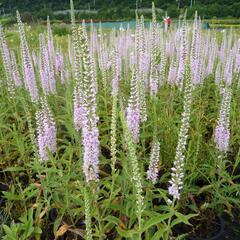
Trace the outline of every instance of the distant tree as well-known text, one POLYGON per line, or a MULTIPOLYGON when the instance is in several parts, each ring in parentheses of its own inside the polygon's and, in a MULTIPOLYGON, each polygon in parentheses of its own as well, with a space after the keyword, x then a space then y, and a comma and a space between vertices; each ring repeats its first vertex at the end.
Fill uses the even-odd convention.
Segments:
POLYGON ((240 2, 238 2, 234 3, 231 7, 230 13, 231 12, 232 12, 232 16, 234 17, 238 17, 239 19, 240 15, 240 2))
MULTIPOLYGON (((145 8, 151 8, 151 2, 153 1, 156 7, 168 12, 173 17, 177 17, 179 13, 178 7, 182 9, 188 8, 189 14, 191 17, 195 10, 199 11, 199 15, 209 18, 216 17, 220 18, 231 17, 240 17, 240 0, 138 0, 138 7, 145 8)), ((134 16, 130 10, 134 10, 136 6, 136 0, 74 0, 75 9, 95 9, 99 11, 98 16, 93 16, 89 13, 84 17, 88 18, 92 17, 97 18, 118 19, 116 18, 134 18, 134 16)), ((30 12, 35 18, 45 19, 47 15, 52 15, 54 11, 69 9, 69 0, 0 0, 1 8, 5 10, 5 13, 12 13, 14 16, 17 9, 21 12, 30 12)), ((149 18, 151 14, 145 14, 145 18, 149 18)), ((55 18, 59 18, 59 16, 54 16, 55 18)), ((60 17, 64 19, 64 16, 60 17)))
POLYGON ((179 11, 178 6, 172 4, 168 6, 167 11, 168 15, 174 18, 178 17, 180 12, 179 11))
POLYGON ((47 8, 45 8, 41 9, 38 13, 37 11, 36 16, 37 18, 45 20, 47 17, 48 15, 51 19, 53 16, 53 11, 52 10, 47 8))
POLYGON ((21 13, 21 18, 23 22, 29 23, 33 23, 34 22, 34 18, 32 14, 31 13, 26 11, 26 12, 21 13))

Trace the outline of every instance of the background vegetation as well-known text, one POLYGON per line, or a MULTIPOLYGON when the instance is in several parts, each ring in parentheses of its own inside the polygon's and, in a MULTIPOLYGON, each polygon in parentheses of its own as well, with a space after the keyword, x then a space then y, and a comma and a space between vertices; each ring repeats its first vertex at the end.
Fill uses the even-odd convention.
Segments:
MULTIPOLYGON (((160 20, 166 10, 171 17, 176 18, 188 7, 188 17, 192 18, 196 10, 198 11, 199 15, 206 19, 215 18, 236 18, 240 17, 240 0, 167 0, 154 0, 156 7, 162 12, 157 15, 160 20)), ((125 20, 134 19, 136 6, 140 9, 145 9, 144 14, 146 18, 151 17, 151 11, 146 10, 151 8, 151 1, 147 0, 138 0, 137 2, 133 0, 79 0, 75 2, 76 9, 81 9, 81 11, 76 14, 78 19, 114 20, 125 20)), ((14 16, 16 9, 23 13, 24 20, 29 22, 44 19, 44 21, 48 15, 52 19, 64 20, 66 21, 70 19, 69 12, 65 11, 69 9, 69 0, 36 0, 32 1, 28 0, 0 0, 0 8, 1 14, 10 14, 14 16)))

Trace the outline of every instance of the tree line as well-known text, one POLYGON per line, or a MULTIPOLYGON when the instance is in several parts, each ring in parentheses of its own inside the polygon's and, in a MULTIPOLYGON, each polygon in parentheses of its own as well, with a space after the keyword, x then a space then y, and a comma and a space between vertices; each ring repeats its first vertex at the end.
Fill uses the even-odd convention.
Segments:
MULTIPOLYGON (((236 18, 240 17, 240 1, 232 0, 159 0, 155 0, 155 6, 163 10, 163 14, 166 10, 169 15, 174 18, 178 17, 187 7, 188 11, 188 18, 192 18, 195 11, 198 11, 199 15, 206 19, 211 18, 236 18)), ((127 19, 133 19, 135 16, 135 9, 138 8, 140 9, 151 8, 151 1, 147 0, 74 0, 75 9, 88 10, 87 12, 82 12, 77 14, 77 18, 110 20, 127 19), (96 11, 91 12, 91 10, 97 10, 97 14, 96 11)), ((44 19, 48 16, 53 19, 65 20, 69 19, 69 13, 65 13, 63 12, 56 14, 56 11, 69 9, 69 0, 20 0, 2 0, 0 3, 0 9, 1 13, 12 14, 14 15, 17 9, 29 20, 44 19)), ((151 17, 151 13, 146 11, 145 18, 151 17)), ((161 18, 160 14, 158 18, 161 18)))

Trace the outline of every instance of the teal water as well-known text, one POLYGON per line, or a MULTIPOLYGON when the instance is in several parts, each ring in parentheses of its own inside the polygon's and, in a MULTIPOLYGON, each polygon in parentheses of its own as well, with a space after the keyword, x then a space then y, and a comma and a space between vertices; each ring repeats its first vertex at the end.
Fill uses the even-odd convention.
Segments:
MULTIPOLYGON (((97 28, 101 27, 99 26, 101 25, 103 29, 111 29, 115 28, 116 30, 123 29, 127 29, 129 27, 131 29, 135 29, 136 25, 136 21, 113 21, 111 22, 104 22, 100 23, 100 22, 93 23, 93 26, 97 28)), ((209 27, 208 23, 203 23, 202 25, 202 29, 209 29, 209 27)), ((176 21, 174 21, 171 26, 175 28, 178 27, 179 23, 176 21)), ((144 22, 145 26, 147 29, 150 25, 150 22, 144 22)), ((159 25, 163 27, 163 22, 158 22, 159 25)), ((91 23, 86 23, 87 26, 90 26, 91 23)), ((190 23, 193 21, 187 21, 190 23)))
MULTIPOLYGON (((121 21, 117 22, 107 22, 97 23, 93 23, 93 26, 99 28, 101 24, 102 28, 107 29, 112 29, 114 28, 118 30, 119 29, 127 29, 129 27, 130 29, 134 29, 136 26, 136 21, 121 21)), ((149 27, 150 26, 150 22, 146 22, 145 25, 145 27, 149 27)), ((91 23, 86 23, 87 26, 91 25, 89 24, 91 23)))

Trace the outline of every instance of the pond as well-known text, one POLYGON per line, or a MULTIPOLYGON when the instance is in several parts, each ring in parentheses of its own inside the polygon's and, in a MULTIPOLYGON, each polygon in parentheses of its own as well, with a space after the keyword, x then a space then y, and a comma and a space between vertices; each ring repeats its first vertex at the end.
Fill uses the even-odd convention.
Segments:
MULTIPOLYGON (((110 22, 111 21, 107 22, 95 22, 94 21, 93 26, 99 28, 101 24, 102 28, 107 29, 112 29, 114 28, 118 30, 119 29, 127 29, 129 27, 130 29, 134 29, 136 26, 136 21, 114 21, 110 22)), ((150 22, 145 22, 145 27, 149 27, 150 26, 150 22)), ((88 26, 92 23, 87 22, 89 23, 86 23, 87 27, 88 26)))
MULTIPOLYGON (((94 21, 93 26, 99 28, 100 26, 101 25, 103 29, 112 29, 114 28, 118 30, 121 29, 128 29, 126 28, 134 29, 136 26, 136 21, 132 20, 133 21, 115 21, 101 22, 95 22, 94 21)), ((209 29, 210 27, 208 23, 206 22, 205 21, 202 25, 202 28, 205 29, 209 29)), ((172 26, 176 27, 180 24, 179 23, 178 21, 174 21, 172 24, 172 26)), ((150 27, 151 22, 144 22, 146 28, 150 27)), ((159 25, 163 27, 163 22, 158 22, 158 26, 159 25)), ((86 24, 87 26, 91 26, 89 25, 92 23, 88 22, 86 24)), ((190 22, 192 22, 191 20, 190 22)))

